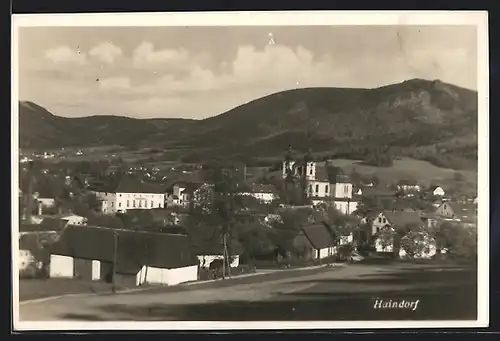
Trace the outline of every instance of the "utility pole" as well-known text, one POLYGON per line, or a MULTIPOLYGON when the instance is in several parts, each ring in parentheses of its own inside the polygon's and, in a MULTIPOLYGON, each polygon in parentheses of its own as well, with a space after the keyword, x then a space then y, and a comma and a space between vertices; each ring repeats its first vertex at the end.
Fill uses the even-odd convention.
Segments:
POLYGON ((113 235, 114 244, 113 249, 114 252, 113 257, 112 277, 112 293, 116 293, 116 273, 117 259, 118 239, 118 232, 114 230, 113 235))
POLYGON ((224 233, 223 238, 223 271, 222 278, 225 279, 226 267, 227 256, 226 243, 226 233, 224 233))

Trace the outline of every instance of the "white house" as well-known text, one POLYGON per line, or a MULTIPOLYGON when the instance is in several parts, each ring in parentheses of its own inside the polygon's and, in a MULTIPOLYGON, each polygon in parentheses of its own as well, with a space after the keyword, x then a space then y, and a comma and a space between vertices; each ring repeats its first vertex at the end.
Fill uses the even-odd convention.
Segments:
POLYGON ((180 182, 174 184, 172 190, 171 201, 174 206, 187 207, 192 203, 196 203, 200 201, 205 196, 210 196, 212 192, 212 185, 207 183, 199 182, 180 182))
POLYGON ((403 193, 407 194, 420 191, 421 189, 420 185, 415 181, 413 180, 400 180, 396 186, 398 190, 398 191, 402 191, 403 193))
POLYGON ((379 232, 384 228, 388 227, 399 228, 404 228, 408 225, 419 226, 423 226, 424 224, 423 218, 419 212, 411 211, 388 211, 383 211, 375 215, 372 219, 371 225, 372 229, 371 234, 374 235, 379 232))
POLYGON ((172 285, 196 280, 198 267, 196 257, 190 250, 187 236, 162 233, 153 233, 124 230, 116 230, 91 226, 77 226, 71 225, 66 228, 51 249, 50 262, 50 278, 78 278, 86 280, 98 280, 110 282, 114 272, 117 282, 127 282, 133 285, 153 284, 172 285), (117 268, 113 271, 114 260, 117 268))
POLYGON ((439 196, 441 197, 445 195, 445 192, 442 187, 438 186, 437 186, 432 189, 432 194, 435 196, 439 196))
POLYGON ((70 225, 86 225, 87 223, 87 218, 76 214, 70 213, 66 214, 64 214, 58 217, 61 219, 67 221, 67 224, 70 225))
POLYGON ((242 195, 250 196, 260 201, 268 204, 272 202, 277 198, 276 194, 276 190, 273 185, 257 184, 252 184, 250 191, 246 192, 243 192, 242 195))
POLYGON ((164 208, 165 202, 165 194, 163 189, 159 186, 148 184, 138 179, 125 176, 116 188, 109 189, 105 190, 98 188, 93 189, 97 199, 101 202, 101 212, 109 214, 117 213, 125 213, 129 210, 140 209, 145 209, 164 208))

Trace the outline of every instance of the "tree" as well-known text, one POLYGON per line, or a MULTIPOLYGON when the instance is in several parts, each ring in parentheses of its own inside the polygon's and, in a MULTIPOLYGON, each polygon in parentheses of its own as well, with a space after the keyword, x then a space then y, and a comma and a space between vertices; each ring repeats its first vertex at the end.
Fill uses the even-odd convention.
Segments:
POLYGON ((473 258, 477 256, 477 230, 469 228, 461 224, 453 224, 448 222, 444 222, 439 224, 434 231, 433 235, 436 241, 436 248, 439 253, 444 250, 448 254, 462 258, 473 258))
MULTIPOLYGON (((235 212, 239 211, 242 206, 242 202, 240 193, 237 182, 234 177, 231 171, 220 166, 216 165, 208 171, 206 180, 213 185, 213 193, 211 209, 208 214, 211 218, 210 220, 217 226, 222 226, 221 232, 221 238, 225 245, 224 259, 225 269, 229 269, 231 255, 231 244, 234 226, 236 221, 235 212)), ((224 272, 223 276, 227 275, 224 272)))
POLYGON ((405 251, 406 257, 410 259, 421 258, 430 253, 432 247, 434 243, 434 239, 426 231, 422 230, 410 230, 401 240, 401 249, 405 251))

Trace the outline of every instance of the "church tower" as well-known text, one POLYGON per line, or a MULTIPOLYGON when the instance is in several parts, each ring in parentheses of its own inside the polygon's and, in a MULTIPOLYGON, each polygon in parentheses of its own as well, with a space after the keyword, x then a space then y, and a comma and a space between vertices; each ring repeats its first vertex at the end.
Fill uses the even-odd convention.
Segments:
POLYGON ((294 161, 291 145, 289 145, 289 147, 286 153, 285 154, 284 160, 282 164, 282 175, 283 179, 287 178, 287 177, 290 172, 294 173, 295 159, 294 161))
POLYGON ((316 164, 312 156, 311 150, 309 149, 308 153, 305 155, 304 160, 304 169, 305 173, 304 175, 306 180, 310 181, 314 181, 316 178, 316 164))

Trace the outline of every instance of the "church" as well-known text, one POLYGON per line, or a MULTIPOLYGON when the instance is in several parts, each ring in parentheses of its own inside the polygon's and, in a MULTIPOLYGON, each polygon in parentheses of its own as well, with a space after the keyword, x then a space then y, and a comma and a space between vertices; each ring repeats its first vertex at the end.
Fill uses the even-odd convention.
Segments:
POLYGON ((358 203, 353 198, 353 186, 348 176, 344 175, 337 175, 332 183, 328 176, 327 162, 318 163, 314 161, 310 152, 301 160, 293 157, 291 149, 285 155, 282 167, 282 175, 283 179, 290 177, 300 180, 304 187, 307 197, 311 199, 313 206, 324 203, 334 207, 343 214, 350 214, 357 209, 358 203))

